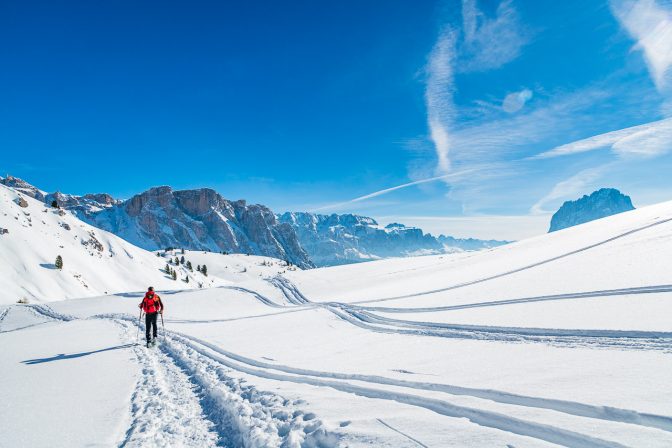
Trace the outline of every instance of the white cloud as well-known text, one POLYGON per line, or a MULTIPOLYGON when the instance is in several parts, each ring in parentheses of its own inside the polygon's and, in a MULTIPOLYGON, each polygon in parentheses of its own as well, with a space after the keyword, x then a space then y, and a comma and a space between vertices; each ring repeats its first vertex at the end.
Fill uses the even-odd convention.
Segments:
POLYGON ((556 200, 561 199, 573 198, 577 195, 583 192, 599 178, 601 177, 611 164, 607 164, 593 168, 586 169, 563 181, 556 184, 550 192, 531 207, 530 214, 537 215, 548 214, 549 211, 542 209, 545 205, 556 200))
MULTIPOLYGON (((430 139, 434 143, 437 159, 437 169, 439 173, 448 173, 452 168, 451 153, 454 143, 452 128, 456 113, 453 97, 455 91, 454 78, 456 67, 463 71, 479 71, 497 68, 509 62, 518 56, 522 47, 528 41, 511 0, 503 0, 499 5, 493 18, 487 17, 478 7, 476 0, 463 0, 462 5, 463 28, 461 35, 453 28, 447 27, 441 32, 430 54, 426 69, 427 75, 425 98, 430 139)), ((506 98, 503 106, 506 111, 518 111, 531 98, 532 92, 526 89, 506 98)))
POLYGON ((504 0, 498 5, 494 18, 487 17, 478 7, 476 0, 462 0, 463 42, 460 49, 461 56, 460 71, 467 72, 491 70, 499 67, 517 58, 522 48, 529 40, 529 34, 521 24, 518 13, 511 0, 504 0))
POLYGON ((441 34, 430 55, 427 68, 427 80, 425 94, 428 124, 430 132, 430 138, 434 144, 438 161, 438 170, 443 173, 447 173, 450 169, 450 154, 451 140, 448 127, 453 120, 454 110, 453 98, 454 90, 453 81, 454 83, 453 62, 455 55, 455 34, 451 29, 446 29, 441 34))
POLYGON ((610 147, 613 151, 622 156, 646 156, 650 157, 660 155, 672 150, 672 118, 661 120, 610 132, 583 139, 556 147, 533 157, 533 159, 548 158, 585 152, 610 147))
POLYGON ((650 75, 659 90, 663 90, 669 87, 672 77, 670 70, 672 63, 672 8, 668 5, 664 6, 653 0, 611 0, 611 6, 612 12, 627 31, 637 42, 635 49, 643 51, 650 75))
POLYGON ((533 97, 533 93, 530 89, 524 89, 518 92, 514 92, 507 94, 502 103, 502 108, 505 112, 510 113, 514 113, 522 109, 525 104, 533 97))
POLYGON ((477 171, 482 168, 473 168, 471 169, 467 169, 429 178, 414 181, 376 191, 350 200, 338 203, 323 206, 313 209, 313 211, 318 211, 330 209, 335 209, 380 196, 402 189, 410 187, 440 180, 444 180, 446 181, 459 179, 469 175, 477 171))

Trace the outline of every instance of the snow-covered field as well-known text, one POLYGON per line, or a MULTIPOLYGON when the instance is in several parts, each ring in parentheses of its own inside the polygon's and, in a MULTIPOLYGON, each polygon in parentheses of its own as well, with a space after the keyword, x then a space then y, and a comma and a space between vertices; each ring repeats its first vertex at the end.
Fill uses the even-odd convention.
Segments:
MULTIPOLYGON (((158 348, 138 346, 138 293, 124 293, 50 302, 0 306, 0 435, 0 446, 180 446, 323 447, 342 446, 435 447, 672 447, 672 275, 668 261, 672 252, 672 203, 663 203, 484 252, 397 259, 305 271, 291 271, 278 260, 188 252, 184 256, 195 264, 207 264, 211 288, 179 290, 172 279, 156 287, 166 304, 165 325, 158 348)), ((165 265, 166 258, 149 253, 148 263, 165 265)), ((139 291, 142 285, 129 284, 127 291, 139 291)))

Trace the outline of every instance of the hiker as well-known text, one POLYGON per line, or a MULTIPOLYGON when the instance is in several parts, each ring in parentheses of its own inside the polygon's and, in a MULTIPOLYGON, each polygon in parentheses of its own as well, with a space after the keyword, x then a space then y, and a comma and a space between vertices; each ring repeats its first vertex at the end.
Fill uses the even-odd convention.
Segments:
POLYGON ((159 296, 154 292, 154 288, 150 286, 142 301, 139 306, 145 313, 147 346, 149 347, 150 343, 156 343, 157 333, 157 317, 159 313, 163 315, 164 306, 159 296), (153 325, 153 332, 152 330, 153 340, 150 336, 150 330, 153 325))

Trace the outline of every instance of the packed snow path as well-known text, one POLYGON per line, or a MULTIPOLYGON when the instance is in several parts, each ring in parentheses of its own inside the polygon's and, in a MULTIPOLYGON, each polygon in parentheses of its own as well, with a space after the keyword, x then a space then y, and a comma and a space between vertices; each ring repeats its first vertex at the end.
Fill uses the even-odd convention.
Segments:
MULTIPOLYGON (((499 391, 468 388, 446 384, 409 381, 373 375, 348 374, 310 370, 257 360, 232 353, 204 340, 170 330, 158 349, 133 348, 143 370, 132 399, 132 421, 120 446, 142 446, 151 441, 158 446, 204 446, 217 444, 221 446, 335 446, 339 437, 321 428, 321 423, 312 416, 307 419, 293 407, 291 402, 271 393, 264 393, 235 379, 236 373, 274 381, 329 388, 340 392, 370 399, 391 401, 408 406, 426 409, 451 418, 465 418, 477 425, 568 447, 620 447, 629 445, 596 436, 591 432, 576 431, 577 421, 590 420, 622 423, 629 427, 653 428, 672 433, 672 418, 632 410, 590 405, 583 403, 526 396, 499 391), (458 396, 468 396, 471 400, 493 402, 508 407, 534 408, 541 412, 562 413, 571 425, 564 427, 532 421, 484 408, 456 404, 452 401, 458 396)), ((132 341, 136 335, 135 319, 127 315, 97 315, 91 319, 110 320, 122 328, 125 341, 132 341)), ((78 319, 71 315, 62 314, 45 305, 20 307, 29 309, 47 321, 71 322, 78 319)), ((594 427, 595 423, 582 423, 577 426, 594 427)))

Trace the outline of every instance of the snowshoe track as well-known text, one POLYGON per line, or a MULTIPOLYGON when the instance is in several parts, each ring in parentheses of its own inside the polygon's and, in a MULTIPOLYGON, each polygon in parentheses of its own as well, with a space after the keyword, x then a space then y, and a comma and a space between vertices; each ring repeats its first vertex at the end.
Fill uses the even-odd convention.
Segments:
MULTIPOLYGON (((267 379, 331 388, 343 392, 369 398, 389 400, 430 410, 442 415, 455 418, 465 418, 475 424, 541 440, 567 447, 609 447, 613 448, 626 446, 617 442, 609 441, 550 425, 520 419, 496 412, 456 405, 447 401, 389 390, 362 386, 343 381, 329 379, 336 375, 322 372, 311 372, 319 375, 293 374, 279 373, 264 367, 258 368, 266 363, 254 362, 246 366, 238 361, 243 358, 235 355, 230 358, 228 353, 209 343, 183 334, 173 333, 173 339, 179 341, 204 356, 224 366, 236 371, 267 379)), ((293 373, 299 369, 285 368, 293 373)), ((281 367, 272 370, 282 371, 281 367)))
MULTIPOLYGON (((136 344, 134 352, 141 369, 137 385, 131 400, 131 410, 132 422, 120 447, 141 447, 146 446, 169 447, 196 447, 221 445, 221 434, 214 430, 215 426, 213 422, 207 419, 201 407, 196 388, 187 375, 172 363, 166 355, 157 349, 148 349, 136 344)), ((131 340, 134 335, 130 325, 122 321, 117 321, 125 330, 127 340, 131 340)))

